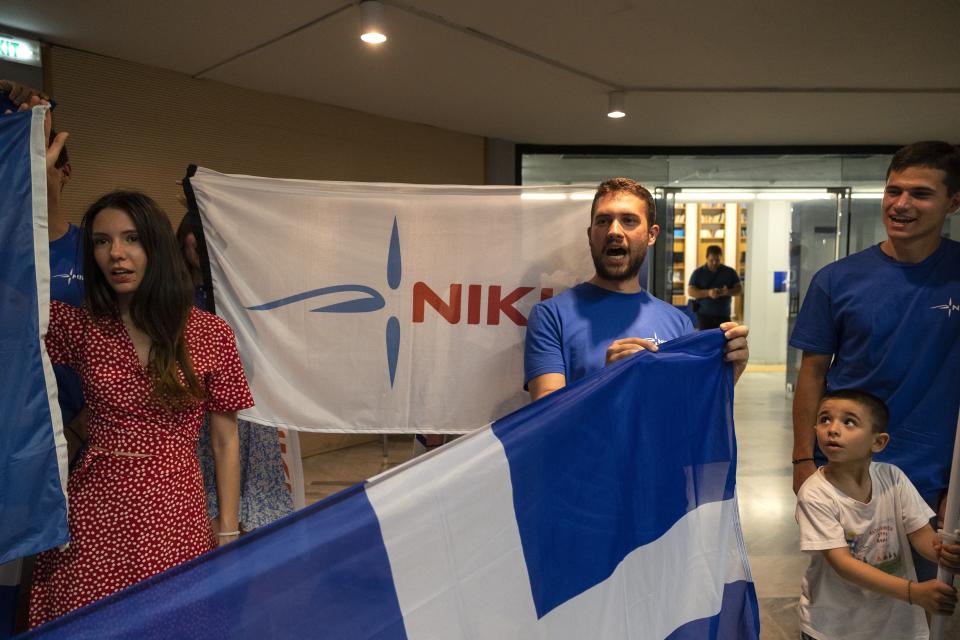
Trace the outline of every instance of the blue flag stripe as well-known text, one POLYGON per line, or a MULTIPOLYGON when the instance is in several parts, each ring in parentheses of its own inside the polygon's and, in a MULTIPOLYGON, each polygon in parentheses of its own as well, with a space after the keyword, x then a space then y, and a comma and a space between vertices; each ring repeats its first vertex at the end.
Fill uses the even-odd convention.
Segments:
POLYGON ((406 636, 377 519, 361 484, 244 536, 237 542, 195 559, 42 626, 27 637, 84 639, 123 638, 259 638, 314 637, 348 640, 405 640, 406 636))
POLYGON ((41 352, 40 336, 47 322, 49 271, 46 234, 45 167, 43 123, 44 109, 0 117, 0 193, 4 194, 4 206, 0 208, 0 293, 0 360, 4 361, 0 373, 0 412, 7 420, 0 434, 0 562, 35 553, 66 542, 65 445, 59 451, 57 441, 63 444, 52 369, 41 352))
POLYGON ((732 417, 732 374, 728 366, 720 366, 725 341, 719 329, 665 343, 658 353, 643 352, 567 387, 495 423, 493 429, 502 442, 510 465, 516 513, 537 613, 541 617, 564 602, 608 578, 630 552, 659 538, 686 513, 702 504, 732 498, 735 486, 736 453, 732 417))

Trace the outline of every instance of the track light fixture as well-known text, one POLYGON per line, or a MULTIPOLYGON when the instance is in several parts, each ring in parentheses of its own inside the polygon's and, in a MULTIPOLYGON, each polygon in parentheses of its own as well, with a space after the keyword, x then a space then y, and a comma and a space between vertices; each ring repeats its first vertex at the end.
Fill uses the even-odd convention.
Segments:
POLYGON ((608 117, 613 118, 622 118, 626 116, 625 107, 625 92, 621 91, 611 91, 608 96, 608 117))
POLYGON ((383 26, 383 7, 382 3, 376 0, 362 0, 359 5, 361 16, 361 40, 369 44, 381 44, 387 40, 383 26))

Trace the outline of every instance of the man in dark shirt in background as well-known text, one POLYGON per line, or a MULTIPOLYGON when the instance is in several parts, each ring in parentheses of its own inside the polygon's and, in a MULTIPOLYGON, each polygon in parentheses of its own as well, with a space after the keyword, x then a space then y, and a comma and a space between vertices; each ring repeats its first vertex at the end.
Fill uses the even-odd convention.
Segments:
POLYGON ((706 252, 706 263, 694 271, 689 281, 688 295, 696 301, 694 305, 698 320, 698 329, 703 330, 717 328, 723 323, 731 320, 731 296, 741 294, 742 288, 740 278, 735 270, 722 264, 722 248, 717 245, 710 245, 706 252))

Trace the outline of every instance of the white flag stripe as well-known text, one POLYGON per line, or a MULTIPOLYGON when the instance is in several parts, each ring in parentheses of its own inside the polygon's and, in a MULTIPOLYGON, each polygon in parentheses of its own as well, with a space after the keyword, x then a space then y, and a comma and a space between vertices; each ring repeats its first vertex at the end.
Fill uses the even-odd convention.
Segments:
POLYGON ((496 639, 663 638, 686 622, 715 615, 720 608, 724 584, 748 578, 741 554, 735 500, 708 503, 687 514, 659 539, 630 553, 608 579, 551 611, 541 620, 537 620, 514 512, 508 463, 499 441, 488 428, 438 456, 408 468, 401 478, 388 478, 367 488, 367 494, 377 513, 409 639, 414 640, 467 637, 496 639))
POLYGON ((509 471, 502 445, 489 428, 444 447, 443 453, 408 468, 404 473, 367 487, 367 495, 378 516, 409 640, 474 637, 481 638, 523 638, 534 628, 536 617, 513 508, 509 471))
POLYGON ((661 640, 687 622, 713 616, 719 612, 725 584, 747 579, 738 543, 739 534, 734 524, 736 500, 708 503, 688 513, 660 538, 628 555, 607 580, 552 611, 542 621, 550 630, 542 638, 624 638, 661 640), (718 575, 718 568, 726 569, 718 575))

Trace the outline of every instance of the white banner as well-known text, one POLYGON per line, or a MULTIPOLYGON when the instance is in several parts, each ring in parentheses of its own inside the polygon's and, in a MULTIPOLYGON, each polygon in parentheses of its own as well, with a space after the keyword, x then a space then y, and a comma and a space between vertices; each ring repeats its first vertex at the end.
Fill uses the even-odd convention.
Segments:
POLYGON ((258 423, 307 431, 391 433, 463 433, 490 422, 526 404, 528 396, 523 390, 523 343, 527 315, 534 304, 593 275, 586 232, 593 192, 582 187, 478 187, 306 181, 225 175, 201 168, 190 181, 201 213, 211 266, 217 312, 234 328, 256 406, 240 416, 258 423))

